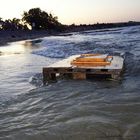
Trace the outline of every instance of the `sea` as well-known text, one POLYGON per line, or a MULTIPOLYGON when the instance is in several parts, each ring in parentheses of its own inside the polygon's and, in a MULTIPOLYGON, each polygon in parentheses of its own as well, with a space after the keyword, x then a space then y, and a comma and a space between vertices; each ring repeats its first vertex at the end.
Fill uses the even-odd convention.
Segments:
POLYGON ((85 31, 68 33, 44 37, 31 40, 26 40, 9 43, 3 46, 0 46, 0 140, 140 140, 140 26, 135 26, 131 27, 126 27, 105 29, 85 31), (60 79, 55 83, 48 84, 44 86, 42 80, 42 68, 75 54, 92 53, 98 53, 113 54, 117 52, 125 54, 125 60, 124 71, 120 80, 104 79, 80 80, 64 79, 60 79))

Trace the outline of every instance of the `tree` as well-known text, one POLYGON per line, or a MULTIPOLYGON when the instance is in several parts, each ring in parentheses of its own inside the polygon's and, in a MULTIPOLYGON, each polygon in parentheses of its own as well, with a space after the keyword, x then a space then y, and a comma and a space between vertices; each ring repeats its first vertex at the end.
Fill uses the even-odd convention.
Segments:
POLYGON ((2 25, 2 29, 7 30, 22 30, 26 29, 26 26, 22 24, 20 19, 14 18, 12 20, 10 19, 5 20, 2 25))
POLYGON ((3 21, 1 17, 0 18, 0 22, 2 22, 3 21))
POLYGON ((0 18, 0 31, 2 29, 3 21, 1 17, 0 18))
POLYGON ((5 20, 2 26, 3 29, 6 30, 13 30, 14 26, 13 28, 12 21, 10 19, 6 19, 8 20, 5 20))
POLYGON ((53 16, 52 14, 48 14, 47 12, 43 11, 39 8, 32 8, 34 9, 30 9, 28 12, 24 12, 23 15, 22 20, 25 24, 29 24, 32 28, 33 29, 37 30, 42 29, 54 29, 61 25, 58 21, 58 18, 53 16))

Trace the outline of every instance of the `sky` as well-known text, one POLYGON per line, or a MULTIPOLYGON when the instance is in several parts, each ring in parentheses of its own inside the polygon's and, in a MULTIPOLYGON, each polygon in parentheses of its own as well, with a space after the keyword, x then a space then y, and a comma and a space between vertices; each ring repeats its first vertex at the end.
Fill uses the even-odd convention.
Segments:
POLYGON ((136 21, 140 21, 140 0, 0 0, 0 17, 5 20, 10 18, 11 19, 15 17, 17 18, 21 18, 23 13, 23 11, 27 11, 32 8, 36 8, 38 7, 45 11, 49 13, 51 12, 54 16, 57 16, 59 21, 63 24, 91 24, 98 23, 119 22, 136 21))

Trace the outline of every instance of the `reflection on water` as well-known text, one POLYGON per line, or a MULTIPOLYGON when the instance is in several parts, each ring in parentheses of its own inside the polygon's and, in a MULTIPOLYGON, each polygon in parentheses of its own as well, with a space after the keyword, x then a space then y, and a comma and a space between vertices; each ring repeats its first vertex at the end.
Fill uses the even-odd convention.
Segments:
POLYGON ((17 42, 17 44, 15 43, 14 45, 10 44, 12 45, 8 45, 8 47, 0 47, 0 49, 1 55, 5 55, 16 54, 20 54, 25 52, 24 47, 23 46, 18 44, 17 42))
POLYGON ((35 40, 20 41, 19 42, 9 43, 9 45, 5 46, 1 46, 0 49, 0 55, 6 55, 17 54, 21 54, 25 53, 30 52, 34 49, 36 49, 40 48, 40 44, 39 43, 43 40, 39 39, 35 39, 35 40))
POLYGON ((13 43, 4 47, 0 47, 1 56, 0 57, 0 135, 0 139, 9 140, 13 139, 17 140, 21 139, 26 140, 38 139, 45 140, 100 140, 140 140, 140 114, 139 110, 140 106, 140 96, 139 92, 140 88, 140 77, 139 73, 140 69, 140 48, 139 50, 140 42, 140 26, 136 27, 122 28, 116 29, 83 32, 81 33, 76 33, 66 36, 53 36, 44 38, 42 42, 40 42, 41 40, 26 41, 13 43), (57 83, 46 86, 42 86, 42 67, 62 59, 58 57, 65 57, 83 52, 99 52, 114 53, 112 52, 117 51, 125 53, 125 71, 121 81, 91 80, 81 80, 83 81, 66 79, 60 80, 57 83))

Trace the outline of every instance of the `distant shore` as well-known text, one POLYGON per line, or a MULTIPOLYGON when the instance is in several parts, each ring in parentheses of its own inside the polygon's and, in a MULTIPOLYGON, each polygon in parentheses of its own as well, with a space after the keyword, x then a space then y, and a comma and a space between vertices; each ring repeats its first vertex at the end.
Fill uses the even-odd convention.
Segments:
POLYGON ((57 32, 49 31, 50 32, 46 31, 0 31, 0 46, 6 45, 8 43, 18 41, 30 39, 34 39, 48 36, 53 35, 59 34, 57 32))
POLYGON ((7 30, 0 30, 0 46, 6 45, 8 43, 12 42, 25 40, 29 39, 33 39, 49 36, 53 35, 57 35, 65 33, 78 32, 90 30, 106 29, 115 28, 123 27, 134 26, 140 26, 140 22, 129 22, 125 23, 115 23, 101 24, 85 25, 72 25, 68 26, 66 25, 64 29, 60 32, 52 30, 47 30, 49 31, 43 30, 17 30, 13 31, 7 30))

